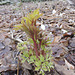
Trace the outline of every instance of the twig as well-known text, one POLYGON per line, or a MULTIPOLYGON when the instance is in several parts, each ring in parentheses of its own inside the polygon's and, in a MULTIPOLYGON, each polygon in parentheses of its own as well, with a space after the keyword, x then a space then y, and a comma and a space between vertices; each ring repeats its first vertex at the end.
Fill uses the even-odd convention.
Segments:
POLYGON ((19 57, 18 59, 17 70, 17 75, 19 75, 19 57))
POLYGON ((11 32, 11 37, 9 37, 10 39, 21 43, 24 42, 19 38, 14 38, 13 35, 13 31, 11 29, 10 34, 11 32))

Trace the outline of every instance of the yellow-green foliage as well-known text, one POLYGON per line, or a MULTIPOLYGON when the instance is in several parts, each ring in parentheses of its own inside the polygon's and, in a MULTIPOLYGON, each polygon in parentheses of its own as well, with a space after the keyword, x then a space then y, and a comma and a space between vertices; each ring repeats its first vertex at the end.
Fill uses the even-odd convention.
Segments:
POLYGON ((36 21, 42 14, 39 13, 39 9, 36 10, 32 13, 30 13, 26 16, 28 17, 23 17, 20 25, 13 26, 15 27, 15 30, 19 30, 20 29, 26 32, 28 36, 29 34, 30 38, 33 34, 35 37, 36 33, 35 35, 34 32, 39 33, 40 32, 39 28, 36 27, 36 21))
POLYGON ((25 62, 25 61, 29 62, 29 63, 34 65, 35 69, 35 71, 36 71, 40 72, 38 73, 44 75, 45 73, 45 71, 50 71, 51 68, 53 68, 53 64, 51 60, 52 60, 52 54, 51 56, 52 53, 50 49, 51 48, 47 49, 47 45, 48 47, 50 43, 50 40, 44 37, 43 32, 43 30, 40 30, 36 25, 36 21, 42 14, 39 13, 39 9, 38 9, 33 12, 28 14, 27 17, 23 17, 20 25, 15 26, 15 29, 18 30, 20 29, 26 32, 26 33, 29 37, 28 40, 22 43, 18 44, 18 49, 22 51, 22 57, 23 61, 21 62, 25 62))

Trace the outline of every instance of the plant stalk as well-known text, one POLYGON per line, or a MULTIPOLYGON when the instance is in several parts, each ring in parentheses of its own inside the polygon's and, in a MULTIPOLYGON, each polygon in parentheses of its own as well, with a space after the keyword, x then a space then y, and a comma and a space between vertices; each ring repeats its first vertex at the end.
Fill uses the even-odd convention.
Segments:
POLYGON ((38 58, 38 54, 37 45, 36 41, 34 39, 34 49, 36 53, 37 58, 38 58))
POLYGON ((36 54, 37 59, 39 54, 38 51, 37 44, 35 40, 34 41, 34 37, 32 38, 34 42, 34 50, 36 54))

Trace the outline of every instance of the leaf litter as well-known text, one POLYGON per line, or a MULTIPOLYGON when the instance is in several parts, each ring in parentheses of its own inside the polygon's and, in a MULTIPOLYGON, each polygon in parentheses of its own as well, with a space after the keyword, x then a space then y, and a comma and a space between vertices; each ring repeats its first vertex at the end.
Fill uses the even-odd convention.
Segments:
MULTIPOLYGON (((75 64, 75 9, 66 2, 62 1, 59 1, 55 2, 49 2, 33 3, 23 3, 23 13, 24 11, 23 15, 25 15, 30 12, 34 10, 38 7, 40 8, 40 13, 43 13, 43 15, 37 24, 39 26, 44 27, 41 29, 44 29, 47 34, 51 39, 52 45, 51 43, 51 48, 53 52, 53 57, 54 57, 53 61, 55 65, 56 70, 60 73, 58 74, 63 74, 67 75, 68 72, 71 74, 68 75, 73 75, 75 74, 73 70, 74 70, 75 64), (43 24, 42 26, 41 24, 41 20, 43 24), (68 67, 70 70, 68 71, 68 67)), ((21 8, 17 6, 9 5, 8 6, 4 5, 5 6, 0 6, 0 36, 3 36, 1 37, 0 38, 0 70, 1 68, 0 72, 11 70, 16 70, 17 63, 15 62, 18 62, 14 59, 12 58, 15 58, 17 53, 18 52, 16 48, 17 42, 23 41, 27 39, 27 37, 24 32, 20 31, 13 31, 13 26, 19 24, 20 24, 22 16, 21 8), (7 61, 11 61, 9 62, 7 64, 7 61), (5 63, 2 61, 6 61, 5 63), (10 60, 9 58, 10 55, 10 60), (13 61, 14 63, 11 62, 13 61), (16 40, 17 39, 19 40, 16 40), (14 65, 16 66, 13 66, 14 65)))

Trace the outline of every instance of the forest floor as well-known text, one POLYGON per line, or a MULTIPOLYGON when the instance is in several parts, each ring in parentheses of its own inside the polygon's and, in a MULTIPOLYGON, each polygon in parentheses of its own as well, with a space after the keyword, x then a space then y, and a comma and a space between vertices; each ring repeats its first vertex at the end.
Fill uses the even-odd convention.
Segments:
MULTIPOLYGON (((37 24, 41 26, 41 21, 45 27, 45 31, 47 34, 51 39, 51 50, 53 51, 52 55, 54 58, 53 60, 55 68, 56 69, 51 72, 46 74, 47 75, 75 75, 75 7, 69 4, 68 2, 64 1, 51 1, 47 2, 37 2, 23 3, 21 6, 21 3, 6 5, 1 5, 0 8, 0 75, 15 75, 17 74, 17 70, 18 58, 17 60, 18 52, 19 52, 16 48, 17 44, 20 42, 25 41, 27 37, 25 33, 21 31, 17 31, 13 30, 13 26, 16 25, 20 24, 21 22, 22 17, 25 16, 32 11, 38 8, 39 8, 41 14, 42 12, 43 14, 44 15, 39 18, 41 19, 38 19, 38 23, 37 24)), ((19 75, 34 75, 30 72, 32 71, 26 70, 31 67, 30 66, 29 64, 25 63, 24 66, 24 72, 25 70, 24 74, 21 68, 19 71, 19 75)))

